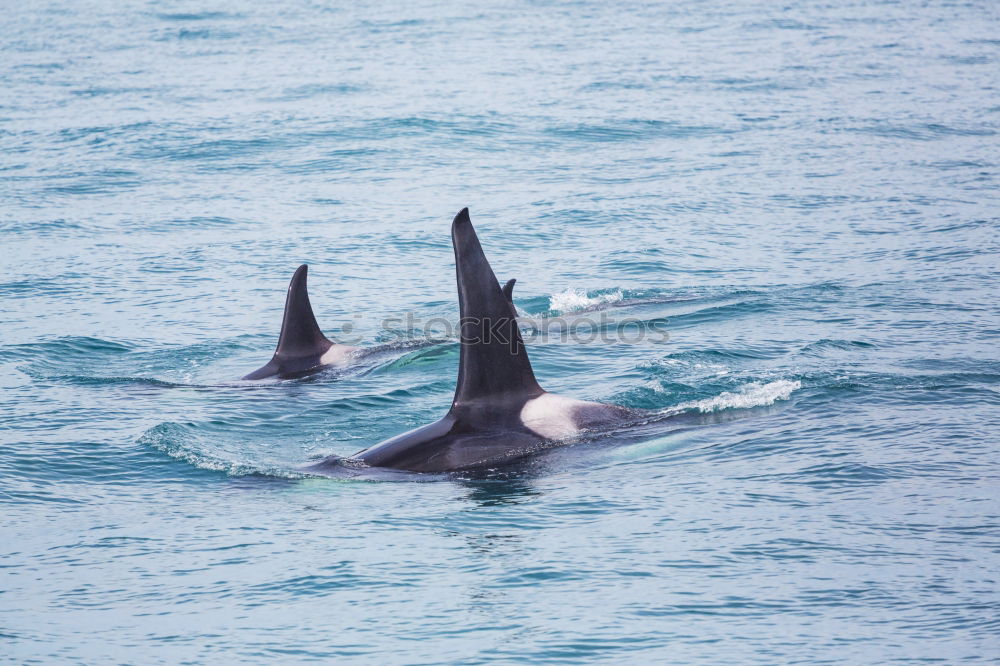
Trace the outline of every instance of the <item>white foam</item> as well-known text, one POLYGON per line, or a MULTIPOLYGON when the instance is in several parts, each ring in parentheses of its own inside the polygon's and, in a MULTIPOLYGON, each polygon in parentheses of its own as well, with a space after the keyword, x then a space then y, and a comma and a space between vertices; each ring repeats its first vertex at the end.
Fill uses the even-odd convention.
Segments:
POLYGON ((554 312, 565 313, 584 310, 600 305, 619 302, 625 297, 620 289, 612 292, 589 297, 586 290, 571 288, 550 297, 550 310, 554 312))
POLYGON ((673 409, 680 410, 687 410, 696 409, 703 413, 708 413, 732 408, 741 409, 770 405, 779 400, 787 400, 793 391, 801 388, 801 381, 780 380, 764 384, 752 383, 742 386, 735 392, 724 392, 716 397, 682 403, 673 409))

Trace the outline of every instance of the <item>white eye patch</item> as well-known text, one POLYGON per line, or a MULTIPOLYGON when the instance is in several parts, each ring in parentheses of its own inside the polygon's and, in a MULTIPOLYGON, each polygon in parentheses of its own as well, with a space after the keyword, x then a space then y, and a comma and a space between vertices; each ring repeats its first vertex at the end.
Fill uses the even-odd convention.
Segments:
POLYGON ((563 439, 577 434, 581 431, 574 419, 574 413, 578 407, 590 404, 586 402, 546 393, 528 401, 521 410, 520 417, 525 426, 530 430, 541 437, 548 439, 563 439))

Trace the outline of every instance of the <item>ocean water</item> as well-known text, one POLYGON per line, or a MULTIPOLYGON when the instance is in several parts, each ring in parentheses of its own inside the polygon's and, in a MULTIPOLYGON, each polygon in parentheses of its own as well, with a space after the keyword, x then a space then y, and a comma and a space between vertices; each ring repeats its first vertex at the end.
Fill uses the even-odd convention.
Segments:
POLYGON ((1000 655, 1000 316, 997 299, 1000 205, 1000 13, 995 2, 697 2, 343 3, 51 1, 4 4, 0 32, 0 660, 12 663, 256 663, 354 660, 371 663, 996 663, 1000 655), (315 478, 299 470, 324 455, 345 455, 444 414, 454 388, 459 347, 446 328, 457 316, 449 220, 467 205, 499 279, 518 278, 515 305, 535 325, 563 324, 527 343, 541 385, 557 393, 675 414, 614 441, 594 436, 513 468, 472 475, 315 478), (238 382, 268 359, 276 341, 287 280, 302 261, 310 264, 310 291, 320 324, 333 337, 380 348, 370 364, 293 381, 238 382), (630 321, 658 335, 624 335, 630 321))

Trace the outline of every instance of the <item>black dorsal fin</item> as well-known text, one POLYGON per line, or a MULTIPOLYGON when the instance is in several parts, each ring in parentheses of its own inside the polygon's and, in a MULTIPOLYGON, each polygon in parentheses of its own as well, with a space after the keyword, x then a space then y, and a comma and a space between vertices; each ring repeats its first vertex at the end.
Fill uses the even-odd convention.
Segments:
POLYGON ((283 320, 278 344, 275 355, 290 358, 325 353, 333 343, 324 336, 316 321, 310 302, 307 289, 307 281, 308 265, 302 264, 294 273, 288 288, 283 320))
POLYGON ((520 402, 543 393, 535 378, 508 296, 513 288, 513 279, 502 290, 484 254, 466 207, 453 219, 452 236, 455 255, 460 311, 461 345, 459 375, 452 409, 486 400, 492 405, 501 406, 520 402))
POLYGON ((513 305, 512 298, 512 293, 517 279, 509 279, 502 289, 502 292, 507 301, 513 305))
POLYGON ((317 365, 321 356, 335 344, 324 336, 316 321, 309 299, 307 289, 307 265, 303 264, 295 271, 288 287, 282 325, 277 348, 270 362, 261 368, 247 375, 242 379, 256 379, 276 375, 289 375, 301 372, 317 365))

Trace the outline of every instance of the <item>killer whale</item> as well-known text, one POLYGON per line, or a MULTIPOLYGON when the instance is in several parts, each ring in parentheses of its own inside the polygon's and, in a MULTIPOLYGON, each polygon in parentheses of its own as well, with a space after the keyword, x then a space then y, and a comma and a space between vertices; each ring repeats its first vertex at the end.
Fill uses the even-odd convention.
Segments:
MULTIPOLYGON (((438 421, 394 437, 354 454, 347 461, 368 466, 423 472, 447 472, 506 464, 589 429, 634 418, 638 411, 616 406, 573 399, 548 393, 537 382, 520 333, 511 297, 515 279, 501 287, 484 253, 466 207, 455 216, 451 231, 455 258, 460 314, 460 363, 455 393, 449 412, 438 421)), ((343 465, 345 459, 333 456, 307 469, 318 472, 343 465)))
POLYGON ((308 265, 302 264, 294 273, 288 287, 282 323, 277 346, 272 358, 267 364, 244 376, 242 380, 255 380, 273 377, 286 378, 299 377, 328 367, 347 365, 361 348, 333 342, 324 335, 317 323, 308 297, 307 284, 308 265))

